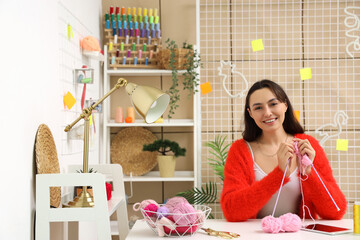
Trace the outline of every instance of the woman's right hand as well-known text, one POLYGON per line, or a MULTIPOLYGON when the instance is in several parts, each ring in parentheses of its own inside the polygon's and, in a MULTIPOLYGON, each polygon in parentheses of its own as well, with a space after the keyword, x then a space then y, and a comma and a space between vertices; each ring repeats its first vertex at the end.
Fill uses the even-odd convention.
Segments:
POLYGON ((296 164, 296 158, 294 146, 290 143, 286 143, 288 142, 284 143, 281 143, 277 152, 278 165, 280 169, 284 172, 289 159, 291 159, 286 173, 286 177, 290 175, 290 169, 293 164, 296 164))

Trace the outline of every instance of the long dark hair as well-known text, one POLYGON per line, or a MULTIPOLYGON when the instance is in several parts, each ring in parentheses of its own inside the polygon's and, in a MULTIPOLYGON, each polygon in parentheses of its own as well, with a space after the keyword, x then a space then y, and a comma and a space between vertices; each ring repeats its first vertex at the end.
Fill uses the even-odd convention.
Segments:
POLYGON ((255 141, 262 133, 262 130, 258 127, 253 118, 252 119, 247 109, 250 109, 249 102, 250 97, 254 91, 261 89, 267 88, 273 92, 273 93, 280 102, 287 104, 287 110, 285 113, 285 118, 283 124, 284 131, 290 134, 304 133, 304 129, 300 124, 295 117, 293 112, 293 108, 288 97, 282 87, 276 83, 270 80, 264 79, 253 84, 251 88, 250 88, 246 97, 246 101, 245 105, 244 114, 245 129, 243 133, 243 139, 249 142, 255 141))

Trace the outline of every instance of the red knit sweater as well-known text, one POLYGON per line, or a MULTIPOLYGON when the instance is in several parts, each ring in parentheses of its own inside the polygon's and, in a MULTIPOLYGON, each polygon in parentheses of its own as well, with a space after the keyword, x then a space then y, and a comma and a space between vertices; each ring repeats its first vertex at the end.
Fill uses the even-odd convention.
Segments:
MULTIPOLYGON (((283 174, 281 169, 277 167, 260 181, 255 181, 252 156, 245 140, 241 139, 234 142, 229 151, 224 170, 225 177, 221 197, 221 205, 225 218, 230 222, 243 221, 252 218, 256 218, 257 214, 276 192, 279 190, 283 174)), ((347 202, 344 195, 338 186, 332 174, 332 171, 325 153, 317 140, 308 135, 302 134, 296 134, 295 137, 302 139, 308 139, 315 151, 316 155, 313 163, 317 171, 340 209, 340 211, 337 210, 313 169, 307 180, 302 182, 305 204, 311 210, 311 215, 315 218, 320 217, 324 219, 341 219, 346 212, 347 202)), ((299 215, 302 219, 303 214, 302 205, 302 199, 299 208, 299 215)), ((285 177, 284 185, 288 182, 289 178, 285 177)), ((310 218, 307 210, 306 210, 306 218, 310 218)))

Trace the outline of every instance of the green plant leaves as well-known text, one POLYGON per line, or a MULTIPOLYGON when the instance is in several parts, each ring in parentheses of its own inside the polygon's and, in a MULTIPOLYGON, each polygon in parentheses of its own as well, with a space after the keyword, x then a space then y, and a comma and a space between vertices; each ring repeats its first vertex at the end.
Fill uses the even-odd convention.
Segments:
POLYGON ((208 158, 209 164, 209 165, 213 167, 215 174, 219 176, 222 181, 224 180, 224 168, 226 160, 228 153, 228 149, 231 144, 232 143, 229 143, 224 146, 225 141, 227 137, 228 136, 223 136, 217 135, 219 136, 215 136, 215 140, 207 142, 205 145, 212 149, 209 151, 213 156, 213 158, 208 158))
MULTIPOLYGON (((224 178, 224 169, 229 147, 232 143, 225 144, 227 136, 223 136, 217 135, 219 136, 215 136, 215 140, 208 142, 204 145, 210 148, 209 153, 213 156, 210 158, 208 158, 209 164, 214 170, 216 175, 218 175, 223 182, 224 178)), ((193 189, 178 193, 177 196, 181 196, 187 199, 190 204, 207 204, 216 203, 217 199, 217 187, 216 182, 209 181, 204 187, 198 188, 194 187, 193 189)), ((210 214, 209 218, 215 218, 210 214)))
MULTIPOLYGON (((197 89, 200 81, 199 78, 199 74, 196 69, 201 66, 200 60, 201 62, 200 56, 198 51, 193 49, 193 45, 183 42, 183 48, 192 50, 185 55, 186 61, 184 68, 187 70, 182 74, 183 78, 183 89, 189 91, 188 96, 189 97, 199 91, 197 89)), ((172 84, 170 88, 167 92, 170 97, 169 107, 168 118, 171 119, 173 114, 175 114, 175 110, 179 107, 178 102, 180 99, 180 94, 178 88, 179 84, 178 71, 176 65, 176 55, 175 51, 178 47, 174 40, 170 40, 169 38, 165 41, 166 45, 166 48, 170 50, 169 66, 172 72, 172 84)))
POLYGON ((173 152, 175 157, 181 156, 185 156, 186 150, 185 148, 181 148, 177 142, 172 141, 165 139, 158 139, 160 140, 156 140, 152 143, 143 145, 143 151, 149 151, 153 152, 156 151, 162 154, 163 155, 167 155, 168 152, 173 152))

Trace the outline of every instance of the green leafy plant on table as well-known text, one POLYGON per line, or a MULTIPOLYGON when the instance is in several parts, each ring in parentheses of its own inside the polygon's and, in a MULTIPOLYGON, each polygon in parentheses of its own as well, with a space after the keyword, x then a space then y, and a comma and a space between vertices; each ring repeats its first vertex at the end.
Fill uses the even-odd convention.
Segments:
MULTIPOLYGON (((178 48, 178 46, 174 40, 167 39, 165 42, 166 44, 166 49, 169 50, 169 60, 165 56, 166 62, 163 67, 171 70, 172 84, 169 90, 167 91, 170 96, 170 98, 168 118, 171 119, 177 108, 179 107, 178 102, 180 100, 179 85, 178 70, 181 69, 187 70, 182 74, 183 78, 183 90, 187 89, 189 91, 188 96, 189 97, 197 92, 198 92, 197 88, 199 84, 199 73, 197 72, 197 68, 201 67, 201 62, 200 55, 197 49, 194 49, 193 45, 184 42, 182 48, 178 48)), ((163 56, 167 54, 162 54, 163 56)))
MULTIPOLYGON (((222 184, 224 180, 224 169, 226 160, 228 153, 229 147, 231 143, 225 145, 226 136, 216 136, 214 141, 210 141, 206 143, 206 146, 210 148, 209 153, 213 156, 208 159, 208 164, 213 168, 214 172, 220 179, 222 184)), ((181 196, 187 199, 190 204, 209 204, 217 202, 217 187, 216 182, 209 181, 209 182, 205 184, 205 189, 204 187, 198 188, 194 187, 193 189, 178 193, 177 196, 181 196)), ((209 218, 214 218, 212 214, 210 214, 209 218)))

